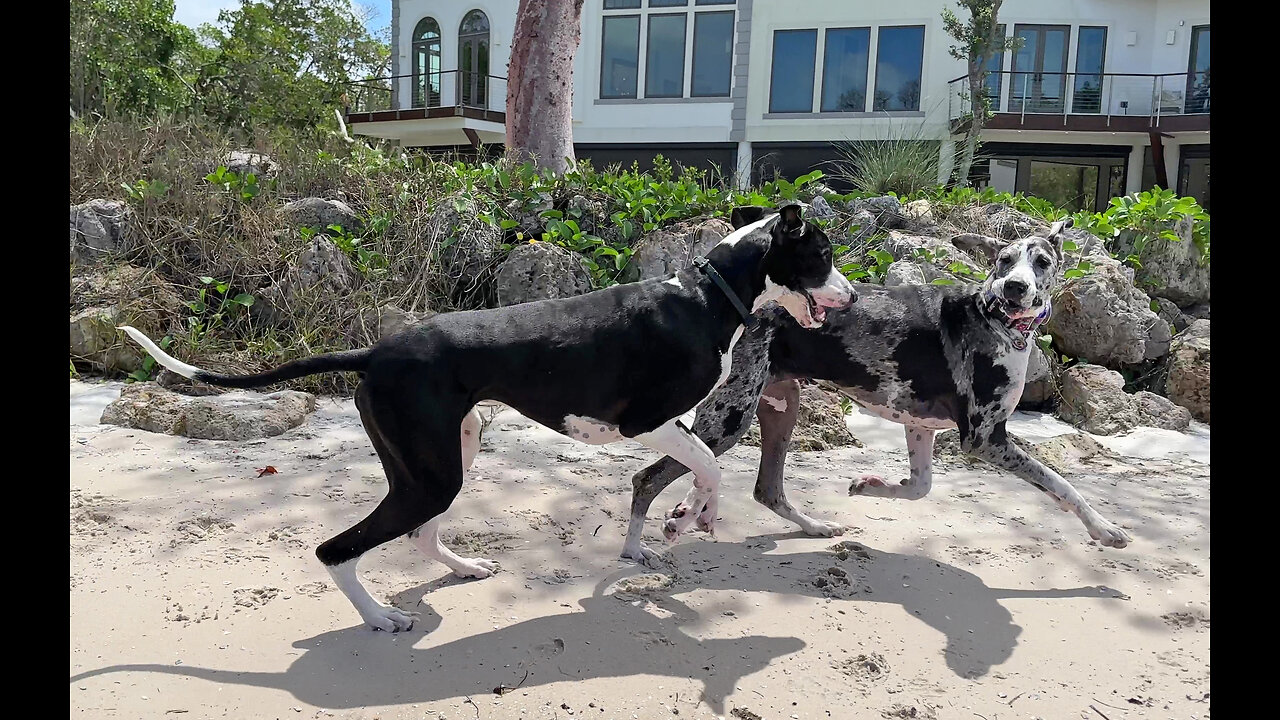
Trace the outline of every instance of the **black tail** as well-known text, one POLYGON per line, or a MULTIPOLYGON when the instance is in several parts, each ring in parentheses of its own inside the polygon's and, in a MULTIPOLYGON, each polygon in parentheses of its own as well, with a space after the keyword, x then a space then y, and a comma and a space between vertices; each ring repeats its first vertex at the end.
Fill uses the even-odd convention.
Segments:
POLYGON ((212 385, 235 388, 257 388, 297 378, 316 374, 345 371, 362 372, 367 368, 371 350, 367 348, 322 354, 288 362, 274 369, 251 375, 229 375, 209 372, 175 359, 153 343, 145 334, 132 327, 125 326, 120 328, 143 347, 162 366, 182 376, 212 385))

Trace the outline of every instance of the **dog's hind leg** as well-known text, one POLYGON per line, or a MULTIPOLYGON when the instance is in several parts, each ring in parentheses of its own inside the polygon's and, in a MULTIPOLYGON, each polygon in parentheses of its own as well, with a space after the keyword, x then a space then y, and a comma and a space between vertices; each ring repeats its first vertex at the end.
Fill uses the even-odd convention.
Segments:
MULTIPOLYGON (((454 434, 459 426, 460 411, 451 422, 423 410, 424 398, 406 397, 397 391, 381 393, 376 403, 371 400, 372 392, 363 385, 356 392, 356 402, 364 425, 383 465, 389 484, 388 494, 368 516, 351 528, 321 544, 315 552, 337 585, 370 627, 390 632, 412 629, 415 615, 379 602, 370 595, 359 579, 356 570, 359 558, 371 549, 402 535, 407 535, 447 509, 460 490, 462 482, 461 447, 454 434)), ((447 401, 440 401, 438 407, 448 407, 447 401)))
MULTIPOLYGON (((437 516, 407 535, 411 542, 427 556, 446 565, 459 577, 485 578, 490 576, 497 570, 498 562, 483 558, 465 558, 456 554, 443 544, 439 535, 439 525, 442 517, 437 516)), ((480 449, 480 436, 482 422, 477 409, 473 408, 464 418, 461 427, 461 450, 463 469, 468 471, 480 449)))
POLYGON ((806 535, 828 537, 844 534, 845 527, 838 523, 815 519, 792 506, 786 497, 784 487, 785 460, 794 427, 797 420, 800 398, 800 387, 798 381, 788 380, 771 384, 764 389, 756 413, 760 425, 761 445, 761 460, 754 492, 755 499, 781 517, 797 524, 806 535))
POLYGON ((714 453, 698 437, 675 420, 671 420, 653 431, 635 436, 635 440, 670 457, 691 470, 695 475, 694 484, 684 499, 673 511, 663 527, 664 536, 669 540, 673 540, 697 520, 710 532, 714 527, 715 514, 718 507, 718 488, 721 474, 714 453))
POLYGON ((1104 546, 1123 548, 1132 540, 1124 530, 1102 517, 1074 487, 1058 474, 1011 442, 1006 434, 1005 421, 1001 420, 990 427, 961 427, 962 448, 965 452, 1010 471, 1050 496, 1062 510, 1073 512, 1085 526, 1090 536, 1104 546))
POLYGON ((925 497, 931 489, 932 454, 936 430, 907 425, 905 431, 909 460, 910 476, 897 484, 887 483, 883 478, 873 475, 865 475, 851 483, 848 494, 877 497, 916 500, 925 497))

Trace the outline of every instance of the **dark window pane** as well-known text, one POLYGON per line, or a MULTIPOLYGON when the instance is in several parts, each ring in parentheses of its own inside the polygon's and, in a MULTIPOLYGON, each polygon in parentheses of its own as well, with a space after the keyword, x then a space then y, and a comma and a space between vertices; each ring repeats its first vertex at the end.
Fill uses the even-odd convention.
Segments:
POLYGON ((600 98, 636 98, 637 89, 639 30, 639 16, 606 16, 603 21, 603 36, 601 56, 601 79, 600 98))
POLYGON ((878 41, 876 80, 873 109, 877 111, 914 111, 920 109, 924 32, 924 27, 884 27, 879 30, 878 41))
POLYGON ((1030 194, 1049 201, 1056 207, 1072 211, 1093 210, 1098 187, 1099 166, 1032 160, 1030 171, 1030 194))
POLYGON ((770 91, 770 112, 811 112, 813 103, 813 83, 816 55, 817 30, 782 30, 774 32, 774 39, 770 91))
POLYGON ((734 4, 737 0, 696 0, 695 3, 697 5, 717 5, 734 4))
POLYGON ((679 97, 683 95, 684 75, 685 31, 686 14, 650 15, 648 28, 645 97, 679 97))
POLYGON ((1076 71, 1072 111, 1076 113, 1098 113, 1101 109, 1101 102, 1107 30, 1103 27, 1081 27, 1078 34, 1076 71))
POLYGON ((459 30, 460 34, 481 33, 486 33, 489 29, 489 22, 486 14, 479 10, 471 10, 464 18, 459 30))
POLYGON ((1186 113, 1210 113, 1210 26, 1198 26, 1193 28, 1187 87, 1186 113))
POLYGON ((734 26, 734 12, 729 12, 697 13, 694 28, 692 81, 691 96, 729 96, 734 26))
POLYGON ((866 96, 870 33, 870 28, 827 29, 825 41, 821 110, 825 112, 836 111, 851 111, 862 112, 866 110, 866 96))
POLYGON ((415 27, 412 46, 413 75, 412 96, 411 103, 413 107, 436 107, 440 105, 441 57, 441 43, 439 26, 433 18, 428 17, 422 19, 415 27))
POLYGON ((651 7, 670 7, 685 6, 688 4, 688 0, 650 0, 649 5, 651 7))
POLYGON ((632 9, 639 8, 641 4, 639 0, 604 0, 604 9, 632 9))

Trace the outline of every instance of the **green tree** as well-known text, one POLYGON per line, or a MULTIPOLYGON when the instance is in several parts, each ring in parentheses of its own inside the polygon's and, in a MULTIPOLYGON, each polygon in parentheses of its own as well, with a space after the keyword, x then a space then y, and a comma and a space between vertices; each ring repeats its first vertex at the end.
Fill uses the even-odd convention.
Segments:
POLYGON ((942 14, 945 30, 958 42, 948 50, 953 57, 966 61, 968 86, 966 94, 970 104, 970 119, 956 179, 961 186, 969 185, 969 172, 975 156, 981 132, 990 113, 991 100, 985 85, 988 61, 1002 52, 1016 50, 1022 45, 1019 39, 1004 36, 1000 30, 997 16, 1004 0, 957 0, 957 5, 968 12, 968 19, 962 20, 949 8, 944 8, 942 14))
POLYGON ((224 127, 251 131, 257 126, 309 129, 333 123, 333 109, 341 107, 349 82, 386 73, 391 52, 386 43, 370 34, 348 0, 244 0, 238 9, 221 11, 217 25, 202 25, 200 38, 210 50, 210 58, 200 69, 195 92, 200 111, 224 127))
POLYGON ((186 105, 191 98, 191 88, 183 76, 190 71, 187 61, 196 45, 195 32, 173 20, 174 0, 70 0, 70 109, 78 116, 90 115, 149 114, 186 105))

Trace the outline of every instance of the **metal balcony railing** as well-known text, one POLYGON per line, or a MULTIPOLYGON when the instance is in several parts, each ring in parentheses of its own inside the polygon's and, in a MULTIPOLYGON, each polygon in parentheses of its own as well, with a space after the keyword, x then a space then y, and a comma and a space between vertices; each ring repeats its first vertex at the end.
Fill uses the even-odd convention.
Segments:
MULTIPOLYGON (((984 85, 991 100, 991 110, 996 114, 1020 116, 1025 124, 1027 116, 1061 115, 1066 126, 1068 117, 1081 115, 1105 117, 1109 126, 1114 117, 1147 117, 1152 127, 1159 127, 1162 116, 1208 115, 1210 111, 1210 81, 1208 72, 1151 74, 999 71, 987 73, 984 85)), ((949 81, 949 117, 954 122, 963 122, 971 116, 970 84, 968 75, 949 81)))
POLYGON ((345 101, 346 114, 427 108, 454 107, 501 111, 505 110, 507 78, 467 70, 443 70, 439 71, 364 79, 348 83, 345 101))

